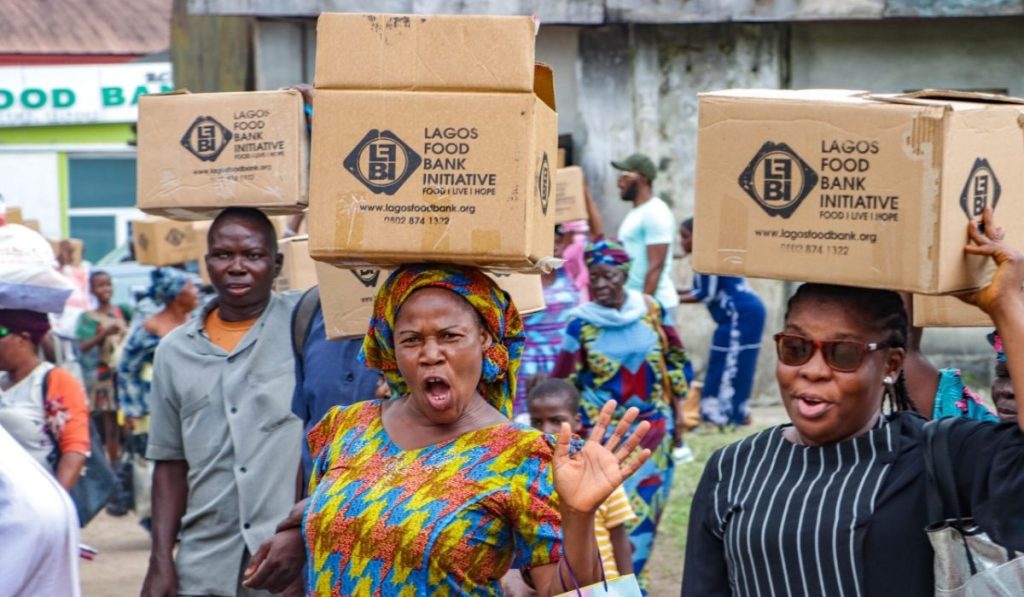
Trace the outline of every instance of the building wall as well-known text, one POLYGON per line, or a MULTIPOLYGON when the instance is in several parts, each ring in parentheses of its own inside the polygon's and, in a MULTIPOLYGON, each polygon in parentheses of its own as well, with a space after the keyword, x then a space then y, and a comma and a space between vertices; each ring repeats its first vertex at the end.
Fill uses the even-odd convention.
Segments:
MULTIPOLYGON (((63 238, 71 235, 71 219, 75 217, 100 216, 115 217, 116 224, 113 231, 115 244, 126 242, 127 220, 141 214, 137 210, 120 208, 101 209, 77 209, 72 205, 70 182, 68 176, 68 159, 87 157, 97 158, 108 157, 133 160, 134 148, 128 144, 135 136, 129 124, 106 124, 0 128, 0 192, 8 205, 20 207, 25 218, 39 220, 42 234, 52 238, 63 238)), ((101 256, 87 247, 87 251, 93 260, 101 256)))

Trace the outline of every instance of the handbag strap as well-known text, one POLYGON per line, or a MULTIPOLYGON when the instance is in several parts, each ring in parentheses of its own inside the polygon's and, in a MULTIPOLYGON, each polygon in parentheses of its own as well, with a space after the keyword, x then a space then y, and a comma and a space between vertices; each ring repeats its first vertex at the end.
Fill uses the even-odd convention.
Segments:
MULTIPOLYGON (((50 426, 46 420, 46 401, 49 394, 49 385, 51 373, 54 371, 55 367, 51 367, 44 374, 41 384, 41 405, 44 417, 43 429, 52 444, 54 452, 56 456, 56 460, 59 461, 60 455, 60 445, 58 439, 53 432, 50 426)), ((55 461, 54 466, 57 466, 55 461)))
POLYGON ((956 520, 959 524, 966 518, 961 508, 955 480, 955 476, 951 460, 950 441, 953 426, 958 423, 958 418, 952 417, 928 422, 924 427, 925 445, 925 465, 928 481, 927 505, 930 522, 933 524, 948 520, 956 520))

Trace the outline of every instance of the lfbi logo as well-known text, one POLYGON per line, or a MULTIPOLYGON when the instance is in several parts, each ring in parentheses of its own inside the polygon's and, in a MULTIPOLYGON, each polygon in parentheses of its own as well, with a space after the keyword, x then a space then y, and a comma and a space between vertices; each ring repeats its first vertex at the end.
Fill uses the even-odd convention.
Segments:
POLYGON ((350 270, 359 282, 368 288, 374 288, 378 283, 380 273, 380 269, 353 269, 355 270, 350 270))
POLYGON ((994 211, 1001 194, 1001 186, 992 169, 987 159, 977 158, 968 177, 960 197, 960 205, 969 219, 979 218, 986 207, 991 207, 994 211))
POLYGON ((344 167, 375 194, 394 195, 421 164, 421 157, 392 132, 387 130, 372 129, 366 135, 344 160, 344 167))
POLYGON ((232 132, 212 117, 208 116, 200 116, 192 124, 181 139, 182 146, 199 159, 203 161, 215 161, 227 146, 232 138, 232 132))
POLYGON ((165 236, 165 241, 170 245, 174 247, 178 247, 186 240, 187 236, 185 232, 178 228, 171 228, 165 236))
POLYGON ((803 160, 785 143, 774 143, 769 141, 763 145, 739 177, 739 186, 771 216, 790 217, 804 199, 817 185, 818 177, 808 164, 803 160))
POLYGON ((536 191, 540 199, 543 215, 547 214, 551 191, 551 172, 548 155, 545 151, 538 169, 537 182, 537 186, 536 191))

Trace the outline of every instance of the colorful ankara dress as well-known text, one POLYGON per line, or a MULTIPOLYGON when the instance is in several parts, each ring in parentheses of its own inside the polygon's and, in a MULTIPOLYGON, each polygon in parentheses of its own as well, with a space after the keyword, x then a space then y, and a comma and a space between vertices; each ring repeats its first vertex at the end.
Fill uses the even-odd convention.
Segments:
POLYGON ((448 441, 413 450, 404 450, 391 441, 382 424, 382 401, 372 400, 342 408, 334 407, 309 434, 310 449, 315 458, 304 525, 307 552, 306 593, 318 595, 501 595, 500 579, 511 567, 528 568, 556 562, 561 554, 560 517, 551 464, 554 449, 549 438, 540 432, 510 423, 485 427, 448 441))
POLYGON ((745 425, 749 419, 749 400, 752 390, 766 314, 763 302, 750 288, 742 277, 695 274, 691 295, 706 305, 717 326, 713 336, 701 399, 701 413, 703 419, 717 425, 745 425))
POLYGON ((990 422, 999 422, 998 417, 986 406, 981 398, 964 384, 959 369, 940 369, 939 385, 936 392, 933 410, 932 419, 939 419, 951 417, 957 417, 990 422))
POLYGON ((526 401, 526 390, 527 382, 530 378, 539 374, 548 375, 554 367, 562 340, 564 330, 569 318, 569 311, 580 303, 580 294, 566 269, 560 268, 555 271, 555 276, 551 284, 544 287, 544 310, 528 315, 524 318, 526 341, 519 372, 514 412, 517 417, 527 412, 526 401))
POLYGON ((641 413, 635 423, 646 420, 652 426, 641 444, 652 450, 651 459, 623 483, 638 520, 629 527, 635 573, 644 587, 646 576, 643 572, 654 542, 656 528, 670 491, 674 464, 671 458, 674 423, 672 406, 666 397, 662 371, 667 371, 676 397, 687 394, 687 357, 673 327, 665 322, 664 310, 652 299, 634 291, 627 290, 625 302, 619 310, 589 302, 572 311, 553 376, 568 379, 582 392, 581 411, 585 433, 593 426, 604 403, 610 399, 619 403, 613 421, 621 418, 628 407, 637 407, 641 413), (669 345, 667 353, 659 336, 659 325, 664 331, 669 345))

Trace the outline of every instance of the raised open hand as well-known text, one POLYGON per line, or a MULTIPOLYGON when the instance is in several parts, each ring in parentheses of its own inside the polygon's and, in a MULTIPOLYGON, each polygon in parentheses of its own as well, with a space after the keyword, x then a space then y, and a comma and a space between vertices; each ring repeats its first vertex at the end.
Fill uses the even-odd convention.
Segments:
POLYGON ((1024 284, 1024 255, 1003 242, 1004 231, 996 225, 990 208, 986 208, 982 216, 983 230, 973 221, 969 224, 968 233, 970 242, 965 248, 965 252, 976 255, 985 255, 993 258, 998 266, 991 282, 986 286, 974 292, 957 295, 961 300, 977 306, 990 315, 994 315, 1001 307, 1008 305, 1019 305, 1022 300, 1022 284, 1024 284))
POLYGON ((579 512, 593 513, 622 482, 642 466, 650 456, 650 449, 639 449, 640 442, 651 426, 647 421, 641 422, 633 433, 626 437, 627 432, 639 413, 636 408, 628 409, 606 442, 604 438, 616 408, 616 401, 607 401, 603 407, 596 424, 581 450, 570 456, 570 428, 568 423, 563 423, 553 456, 553 471, 555 488, 559 495, 563 506, 579 512))

